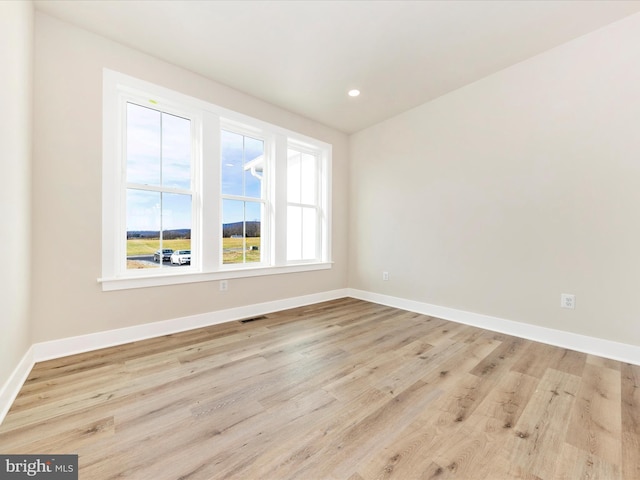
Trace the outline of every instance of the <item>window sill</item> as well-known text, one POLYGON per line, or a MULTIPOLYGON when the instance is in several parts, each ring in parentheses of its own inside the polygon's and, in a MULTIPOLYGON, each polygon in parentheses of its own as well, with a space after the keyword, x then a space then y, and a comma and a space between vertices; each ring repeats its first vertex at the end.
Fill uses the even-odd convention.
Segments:
POLYGON ((218 271, 214 272, 191 272, 130 277, 110 278, 99 278, 98 282, 102 284, 102 291, 109 291, 172 285, 201 282, 225 280, 230 279, 274 275, 332 269, 332 262, 322 262, 324 263, 301 264, 281 266, 259 267, 248 267, 240 269, 218 271))

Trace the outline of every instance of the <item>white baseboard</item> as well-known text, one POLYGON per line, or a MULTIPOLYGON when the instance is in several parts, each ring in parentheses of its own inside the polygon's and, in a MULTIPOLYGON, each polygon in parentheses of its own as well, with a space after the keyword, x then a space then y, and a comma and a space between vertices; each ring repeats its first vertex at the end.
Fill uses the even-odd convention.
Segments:
POLYGON ((256 316, 341 298, 348 297, 347 288, 245 306, 201 314, 90 334, 65 338, 33 344, 0 391, 0 424, 1 424, 35 363, 52 359, 151 338, 256 316))
POLYGON ((8 379, 4 384, 0 390, 0 423, 1 425, 5 417, 28 376, 35 362, 34 357, 34 349, 32 345, 24 355, 21 360, 8 379))
POLYGON ((354 289, 348 289, 348 296, 359 299, 460 323, 560 347, 636 365, 640 365, 640 347, 632 345, 539 326, 504 319, 405 299, 401 298, 354 289))

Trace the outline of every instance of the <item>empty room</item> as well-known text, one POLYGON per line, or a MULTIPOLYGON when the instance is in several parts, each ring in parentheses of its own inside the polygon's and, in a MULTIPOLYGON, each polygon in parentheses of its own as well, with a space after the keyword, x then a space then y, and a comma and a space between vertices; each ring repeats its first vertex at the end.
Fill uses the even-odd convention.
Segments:
POLYGON ((640 479, 640 1, 209 1, 13 0, 0 2, 0 160, 5 179, 0 199, 3 262, 0 277, 0 479, 34 478, 166 480, 253 479, 532 479, 640 479))

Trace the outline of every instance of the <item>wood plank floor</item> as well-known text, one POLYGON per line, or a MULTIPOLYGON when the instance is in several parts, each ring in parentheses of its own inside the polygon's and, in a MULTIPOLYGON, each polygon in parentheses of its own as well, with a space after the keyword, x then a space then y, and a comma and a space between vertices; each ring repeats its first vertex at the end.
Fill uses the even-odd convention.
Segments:
POLYGON ((640 479, 640 367, 596 357, 354 299, 344 299, 276 313, 249 323, 234 322, 36 364, 0 429, 0 453, 79 453, 80 479, 128 479, 372 479, 640 479))

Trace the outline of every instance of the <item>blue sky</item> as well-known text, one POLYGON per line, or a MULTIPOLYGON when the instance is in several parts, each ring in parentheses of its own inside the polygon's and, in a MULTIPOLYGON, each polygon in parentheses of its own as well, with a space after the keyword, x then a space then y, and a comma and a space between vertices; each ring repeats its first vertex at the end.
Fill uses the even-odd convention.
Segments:
MULTIPOLYGON (((221 133, 221 162, 222 194, 243 196, 257 199, 261 197, 262 182, 248 171, 244 170, 244 166, 264 153, 264 142, 260 140, 224 130, 221 133)), ((260 205, 256 203, 230 200, 223 200, 223 223, 232 223, 242 221, 260 221, 260 205)))
MULTIPOLYGON (((127 107, 127 182, 145 185, 189 189, 191 178, 191 151, 190 120, 149 108, 129 103, 127 107)), ((127 230, 150 230, 191 228, 191 196, 183 194, 154 192, 129 188, 127 195, 127 230)), ((260 198, 262 185, 260 180, 244 169, 244 165, 263 154, 265 144, 260 140, 223 130, 221 134, 222 146, 222 194, 260 198)), ((223 223, 260 220, 260 204, 226 199, 223 203, 223 223)))

